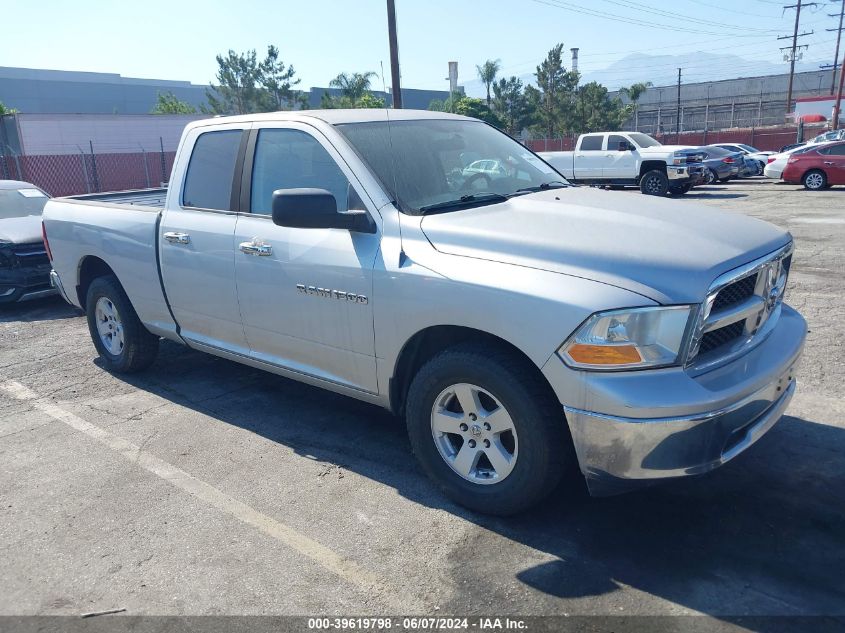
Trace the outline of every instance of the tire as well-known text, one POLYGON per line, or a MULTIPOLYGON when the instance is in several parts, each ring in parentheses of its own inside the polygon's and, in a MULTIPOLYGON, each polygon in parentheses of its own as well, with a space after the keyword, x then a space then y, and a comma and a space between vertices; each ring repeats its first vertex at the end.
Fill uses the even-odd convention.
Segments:
POLYGON ((640 189, 643 194, 647 195, 664 196, 667 194, 669 187, 668 177, 665 173, 659 170, 652 170, 643 175, 640 181, 640 189))
POLYGON ((670 195, 683 195, 687 193, 692 189, 692 185, 688 183, 680 186, 674 186, 669 188, 670 195))
POLYGON ((711 185, 719 181, 718 176, 714 170, 708 168, 706 182, 704 184, 711 185))
POLYGON ((118 373, 133 373, 148 368, 155 360, 158 350, 159 338, 148 331, 140 321, 124 290, 115 276, 108 275, 94 279, 88 289, 86 300, 86 309, 89 331, 93 342, 107 370, 118 373))
POLYGON ((824 171, 817 169, 808 171, 803 177, 802 183, 806 190, 817 191, 827 188, 828 183, 827 177, 824 171))
POLYGON ((572 467, 576 461, 560 404, 535 367, 514 353, 476 344, 465 344, 441 352, 423 366, 415 376, 409 390, 406 407, 406 421, 411 446, 423 470, 451 500, 479 513, 504 516, 521 512, 542 500, 558 485, 567 466, 572 467), (461 402, 469 402, 477 411, 466 411, 461 402), (489 429, 485 420, 493 421, 489 429))

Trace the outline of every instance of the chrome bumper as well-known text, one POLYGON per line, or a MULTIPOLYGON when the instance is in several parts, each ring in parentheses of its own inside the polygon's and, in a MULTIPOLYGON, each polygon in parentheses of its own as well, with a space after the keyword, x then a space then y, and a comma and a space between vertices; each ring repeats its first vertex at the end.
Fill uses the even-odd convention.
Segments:
MULTIPOLYGON (((581 470, 586 478, 591 494, 598 496, 619 493, 650 481, 705 473, 731 460, 761 438, 782 416, 795 391, 795 370, 803 348, 807 324, 797 312, 785 305, 779 321, 766 339, 746 354, 722 366, 697 373, 694 368, 612 373, 576 372, 582 384, 576 389, 566 386, 556 391, 571 394, 564 409, 581 470)), ((564 373, 547 365, 543 372, 551 379, 556 375, 563 380, 564 373)))
POLYGON ((668 165, 667 168, 667 175, 669 180, 688 179, 690 176, 690 171, 686 165, 682 165, 678 166, 668 165))
POLYGON ((67 302, 72 304, 65 291, 60 278, 55 270, 51 270, 50 275, 50 282, 51 286, 57 290, 63 299, 67 302))

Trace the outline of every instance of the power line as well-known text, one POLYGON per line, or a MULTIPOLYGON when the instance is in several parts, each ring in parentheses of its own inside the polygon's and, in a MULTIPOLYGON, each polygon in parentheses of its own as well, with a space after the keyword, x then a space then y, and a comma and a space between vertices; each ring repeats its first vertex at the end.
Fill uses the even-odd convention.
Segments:
MULTIPOLYGON (((845 0, 842 0, 839 16, 839 23, 837 29, 825 29, 830 32, 833 31, 837 32, 836 44, 833 64, 829 66, 832 67, 831 82, 831 94, 834 94, 839 56, 840 45, 843 28, 843 17, 845 17, 845 0)), ((836 14, 828 14, 829 17, 836 17, 836 14)), ((826 66, 822 66, 824 69, 826 66)))

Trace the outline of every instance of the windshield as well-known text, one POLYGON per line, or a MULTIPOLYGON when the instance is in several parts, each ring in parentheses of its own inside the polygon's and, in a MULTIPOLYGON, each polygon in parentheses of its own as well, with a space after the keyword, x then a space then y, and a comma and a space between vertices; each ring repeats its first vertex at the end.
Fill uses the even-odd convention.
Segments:
POLYGON ((43 209, 48 199, 47 195, 40 190, 35 188, 23 188, 19 189, 0 189, 0 219, 4 219, 34 215, 35 216, 41 215, 43 209))
POLYGON ((505 134, 480 121, 432 119, 339 124, 338 128, 396 201, 402 212, 416 214, 435 208, 442 209, 455 208, 448 203, 460 202, 467 206, 471 203, 497 201, 507 196, 566 183, 561 175, 532 152, 505 134))
POLYGON ((654 147, 659 146, 662 144, 650 136, 642 133, 631 133, 627 135, 641 148, 654 147))
POLYGON ((738 144, 738 148, 739 147, 750 153, 757 153, 760 151, 759 150, 751 146, 743 144, 738 144))

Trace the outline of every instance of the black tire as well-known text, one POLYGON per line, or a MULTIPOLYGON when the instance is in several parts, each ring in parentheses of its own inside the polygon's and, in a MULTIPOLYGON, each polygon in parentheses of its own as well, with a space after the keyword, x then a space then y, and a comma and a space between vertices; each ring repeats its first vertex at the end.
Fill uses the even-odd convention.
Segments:
POLYGON ((152 334, 143 326, 125 292, 115 276, 108 275, 94 279, 88 289, 86 300, 86 309, 89 331, 93 342, 107 370, 119 373, 133 373, 147 368, 153 363, 157 355, 160 338, 152 334), (118 317, 117 323, 122 329, 123 342, 116 354, 107 348, 98 330, 97 303, 102 299, 113 305, 118 317))
POLYGON ((651 170, 642 176, 640 180, 640 189, 642 193, 646 195, 665 196, 669 189, 669 182, 666 173, 659 170, 651 170))
POLYGON ((677 186, 673 186, 669 188, 669 193, 672 195, 683 195, 689 192, 692 188, 691 184, 688 183, 683 185, 677 186))
POLYGON ((814 191, 822 190, 828 187, 828 180, 825 172, 819 169, 813 169, 804 174, 802 178, 802 184, 807 190, 814 191))
POLYGON ((440 353, 424 365, 415 376, 409 390, 406 406, 406 420, 411 446, 424 471, 448 497, 460 505, 481 513, 504 516, 520 512, 539 502, 556 488, 567 466, 573 467, 576 461, 562 409, 554 394, 531 363, 512 352, 474 344, 463 344, 440 353), (432 415, 437 399, 443 391, 462 383, 476 385, 494 397, 506 410, 513 422, 518 449, 512 470, 499 482, 486 484, 473 482, 459 475, 447 462, 438 449, 432 429, 432 415))
POLYGON ((717 183, 719 180, 717 173, 712 169, 708 169, 707 178, 705 184, 710 185, 717 183))

